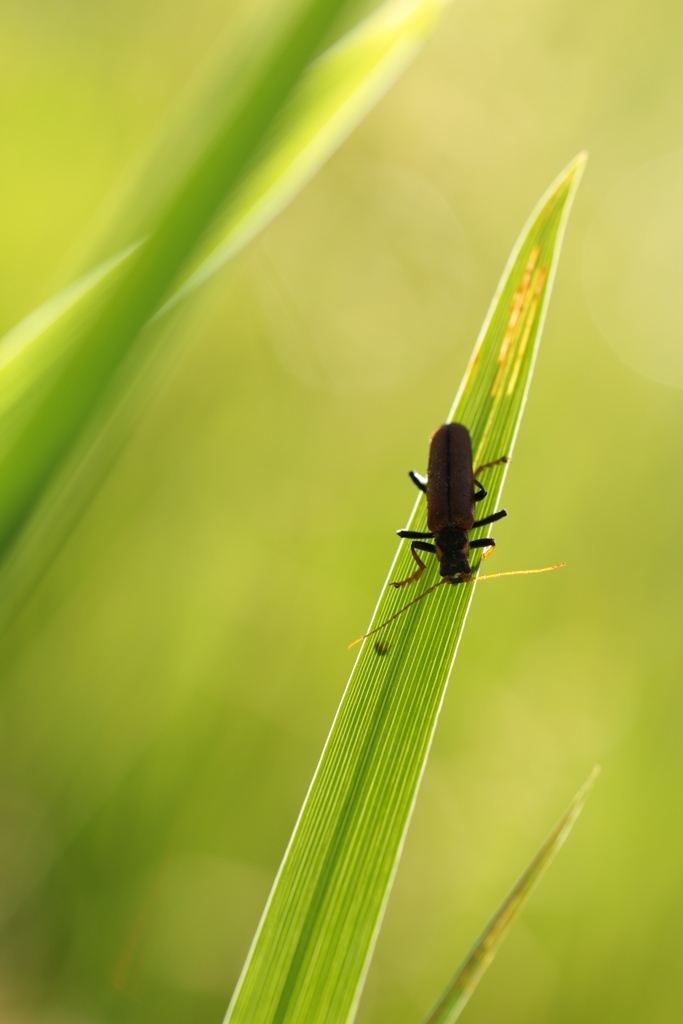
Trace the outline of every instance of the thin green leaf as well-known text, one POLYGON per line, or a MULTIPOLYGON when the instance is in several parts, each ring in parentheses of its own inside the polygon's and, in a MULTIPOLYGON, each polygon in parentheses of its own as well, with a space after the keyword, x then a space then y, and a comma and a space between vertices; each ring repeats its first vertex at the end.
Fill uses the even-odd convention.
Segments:
MULTIPOLYGON (((340 1024, 353 1018, 402 847, 448 679, 475 585, 444 586, 391 623, 381 635, 384 654, 380 656, 372 639, 362 647, 226 1017, 229 1024, 340 1024)), ((567 216, 585 161, 583 154, 571 164, 546 193, 524 229, 508 263, 450 416, 469 426, 476 462, 485 462, 512 451, 530 381, 567 216)), ((412 571, 408 545, 402 544, 378 603, 372 624, 384 622, 406 602, 405 593, 389 586, 391 580, 404 578, 412 571)), ((489 511, 499 501, 504 469, 498 466, 486 479, 489 511)), ((409 526, 425 529, 425 498, 419 497, 409 526)), ((437 568, 432 564, 425 576, 425 587, 436 580, 437 568)))
MULTIPOLYGON (((13 552, 13 564, 0 581, 3 594, 14 594, 18 585, 25 590, 47 561, 102 474, 102 466, 89 466, 88 481, 81 472, 77 485, 51 496, 51 506, 43 521, 32 525, 32 535, 22 542, 31 559, 12 551, 46 484, 86 428, 104 387, 108 386, 127 349, 122 335, 115 341, 110 330, 102 330, 105 303, 111 311, 112 294, 118 287, 118 303, 131 301, 133 284, 140 281, 139 242, 75 282, 18 324, 0 341, 0 559, 13 552), (78 378, 68 399, 70 424, 60 409, 41 404, 59 379, 58 405, 63 408, 74 370, 65 370, 78 348, 87 350, 90 344, 96 352, 110 347, 112 359, 78 378), (87 341, 82 334, 96 317, 98 326, 90 326, 87 341)), ((263 228, 301 189, 399 75, 431 30, 447 0, 390 0, 308 67, 281 113, 274 136, 261 151, 246 176, 234 181, 232 200, 225 215, 182 274, 181 282, 163 308, 167 310, 209 277, 263 228)), ((214 168, 214 211, 232 191, 228 166, 214 168)), ((138 332, 146 317, 156 313, 161 288, 156 289, 157 299, 149 295, 128 338, 138 332)), ((280 97, 264 118, 261 135, 266 135, 282 102, 280 97)), ((191 253, 193 243, 189 238, 174 258, 177 269, 191 253)), ((183 220, 181 211, 167 213, 174 222, 183 220)), ((119 377, 119 392, 130 383, 119 377)), ((251 150, 259 141, 254 134, 251 150)))
POLYGON ((599 773, 600 769, 596 766, 587 780, 575 796, 566 812, 557 824, 490 921, 449 983, 436 1005, 425 1020, 423 1024, 454 1024, 497 953, 512 924, 525 905, 531 893, 565 841, 580 813, 599 773))

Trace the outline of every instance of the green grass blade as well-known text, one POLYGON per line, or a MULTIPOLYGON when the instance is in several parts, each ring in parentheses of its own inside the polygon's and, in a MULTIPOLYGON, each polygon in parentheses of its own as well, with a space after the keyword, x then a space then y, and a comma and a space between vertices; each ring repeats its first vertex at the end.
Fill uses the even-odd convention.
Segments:
POLYGON ((514 921, 525 905, 533 890, 563 844, 582 810, 599 772, 597 765, 587 780, 575 796, 566 812, 557 824, 490 921, 449 983, 436 1005, 425 1020, 423 1024, 452 1024, 460 1015, 476 987, 493 960, 514 921))
POLYGON ((321 57, 308 70, 285 113, 278 137, 270 153, 251 176, 238 198, 229 221, 221 227, 197 266, 169 302, 171 306, 206 280, 260 231, 291 199, 316 172, 387 90, 415 55, 432 29, 449 0, 393 0, 382 6, 321 57))
MULTIPOLYGON (((129 306, 143 278, 151 273, 149 254, 145 271, 139 245, 134 245, 59 293, 11 330, 0 343, 0 555, 7 556, 47 482, 85 428, 97 402, 146 317, 156 314, 163 285, 149 292, 133 324, 118 331, 104 320, 116 322, 115 305, 129 306), (109 349, 111 358, 85 374, 67 365, 80 347, 82 360, 86 352, 109 349)), ((390 0, 306 68, 286 105, 278 93, 276 106, 262 117, 261 137, 267 133, 280 105, 277 131, 244 176, 234 167, 232 197, 227 213, 181 273, 181 283, 164 308, 169 308, 209 277, 263 228, 298 192, 398 76, 424 40, 444 6, 444 0, 390 0)), ((31 552, 31 565, 22 557, 13 559, 12 580, 22 577, 22 586, 41 569, 101 475, 89 468, 89 484, 59 496, 60 511, 50 508, 49 523, 39 523, 25 545, 31 552)), ((167 211, 166 237, 191 209, 191 193, 202 188, 198 169, 196 183, 185 182, 185 198, 167 211)), ((231 193, 230 168, 219 164, 212 174, 214 212, 231 193)), ((183 242, 174 260, 177 270, 191 254, 202 225, 214 215, 209 211, 195 219, 194 238, 183 242)), ((157 265, 163 261, 160 227, 154 245, 157 265)), ((313 43, 297 57, 296 66, 316 48, 313 43)), ((17 582, 3 581, 3 590, 13 594, 17 582)), ((258 133, 252 133, 251 150, 257 148, 258 133)), ((168 266, 166 276, 170 280, 175 272, 168 266)), ((240 126, 231 125, 232 139, 240 126)))
MULTIPOLYGON (((381 636, 388 651, 379 657, 372 641, 366 642, 359 655, 227 1015, 228 1024, 342 1024, 353 1017, 400 854, 450 672, 475 585, 444 586, 389 625, 381 636)), ((586 160, 581 154, 547 191, 524 229, 508 263, 450 416, 469 426, 477 461, 487 461, 512 451, 530 381, 567 215, 586 160)), ((376 609, 372 624, 380 624, 406 602, 405 594, 388 585, 390 580, 404 578, 411 570, 407 545, 402 544, 376 609)), ((500 466, 487 477, 489 512, 499 499, 504 474, 500 466)), ((424 498, 418 498, 410 525, 419 530, 426 523, 424 498)), ((433 564, 426 575, 425 588, 438 577, 433 564)))
POLYGON ((46 487, 108 395, 108 389, 133 351, 143 328, 167 297, 218 216, 242 184, 249 166, 265 143, 306 65, 312 60, 336 19, 351 0, 309 0, 256 72, 251 72, 240 102, 222 119, 164 208, 153 231, 118 269, 100 309, 81 322, 71 323, 70 353, 58 373, 31 399, 11 437, 4 438, 0 458, 0 557, 5 554, 46 487))
MULTIPOLYGON (((291 201, 387 91, 421 47, 449 0, 389 0, 314 62, 302 76, 299 86, 284 110, 279 131, 246 178, 227 221, 221 224, 185 279, 165 305, 167 310, 214 274, 262 230, 291 201)), ((0 341, 0 348, 15 360, 23 350, 49 336, 50 330, 90 293, 102 289, 120 263, 132 255, 134 245, 59 293, 25 318, 0 341)))

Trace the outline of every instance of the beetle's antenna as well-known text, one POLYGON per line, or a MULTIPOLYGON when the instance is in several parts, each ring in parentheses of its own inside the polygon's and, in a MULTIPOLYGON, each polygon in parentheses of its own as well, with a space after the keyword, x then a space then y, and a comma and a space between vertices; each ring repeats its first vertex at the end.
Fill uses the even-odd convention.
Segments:
POLYGON ((545 573, 566 566, 565 561, 554 565, 540 568, 531 569, 506 571, 480 576, 473 576, 468 579, 455 580, 449 577, 445 577, 404 606, 384 622, 348 645, 347 649, 350 649, 374 633, 382 629, 397 618, 413 605, 445 583, 455 583, 459 582, 470 583, 509 576, 545 573))
POLYGON ((551 566, 540 568, 521 570, 505 571, 492 574, 488 574, 481 576, 474 576, 467 580, 462 581, 469 583, 479 582, 490 579, 498 578, 506 576, 534 574, 542 573, 558 569, 565 566, 565 561, 551 566))
POLYGON ((410 607, 443 584, 453 582, 447 577, 442 579, 404 606, 387 620, 380 625, 372 629, 368 633, 349 644, 347 649, 350 649, 371 635, 383 628, 398 617, 410 607))

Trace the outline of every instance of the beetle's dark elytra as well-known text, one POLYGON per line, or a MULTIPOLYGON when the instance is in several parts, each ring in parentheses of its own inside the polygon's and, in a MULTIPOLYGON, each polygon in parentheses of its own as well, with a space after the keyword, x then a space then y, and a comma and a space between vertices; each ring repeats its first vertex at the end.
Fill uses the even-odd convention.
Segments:
POLYGON ((428 526, 433 535, 437 536, 447 529, 455 527, 465 532, 472 528, 475 519, 474 478, 470 437, 467 428, 457 422, 440 426, 432 435, 430 445, 427 482, 428 526))

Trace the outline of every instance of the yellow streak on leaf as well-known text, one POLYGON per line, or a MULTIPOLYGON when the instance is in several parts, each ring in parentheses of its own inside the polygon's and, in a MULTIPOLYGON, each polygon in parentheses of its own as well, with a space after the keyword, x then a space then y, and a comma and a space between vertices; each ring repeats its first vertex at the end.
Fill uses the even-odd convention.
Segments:
POLYGON ((541 266, 535 276, 535 284, 532 301, 529 308, 522 337, 511 377, 507 387, 506 393, 507 397, 513 394, 531 331, 534 324, 540 297, 547 275, 547 267, 541 266))
POLYGON ((506 368, 507 359, 514 339, 520 315, 524 307, 529 290, 530 281, 541 249, 537 244, 532 250, 521 282, 512 300, 508 325, 501 346, 498 357, 499 368, 491 392, 492 398, 496 395, 506 368))

